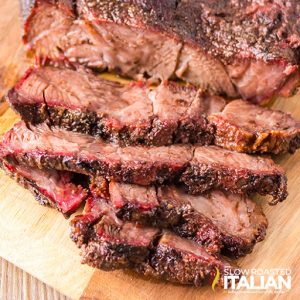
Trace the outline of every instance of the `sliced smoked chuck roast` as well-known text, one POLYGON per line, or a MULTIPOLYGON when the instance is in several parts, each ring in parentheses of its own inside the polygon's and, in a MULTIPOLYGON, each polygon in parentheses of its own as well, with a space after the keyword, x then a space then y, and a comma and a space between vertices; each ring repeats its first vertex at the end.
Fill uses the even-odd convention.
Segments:
POLYGON ((214 143, 219 146, 229 149, 241 152, 253 153, 257 152, 262 153, 269 152, 276 154, 289 152, 292 153, 300 146, 300 123, 292 118, 290 114, 285 113, 251 104, 245 101, 239 100, 235 100, 226 105, 223 111, 208 116, 209 121, 214 125, 216 130, 214 143))
MULTIPOLYGON (((172 186, 156 187, 152 186, 146 187, 136 185, 105 181, 104 177, 91 178, 90 192, 93 197, 105 199, 113 209, 117 217, 124 221, 135 222, 142 225, 151 226, 162 229, 169 229, 184 238, 190 239, 203 246, 211 253, 218 253, 222 250, 223 254, 233 257, 239 257, 251 252, 256 242, 263 240, 267 226, 267 221, 260 206, 246 197, 217 191, 213 191, 201 196, 194 196, 186 194, 182 189, 172 186)), ((5 172, 23 186, 31 191, 41 205, 48 204, 56 208, 66 216, 68 216, 77 210, 79 206, 88 196, 88 188, 84 189, 78 182, 84 183, 87 188, 88 180, 77 174, 66 171, 58 171, 27 166, 13 162, 2 161, 1 165, 5 172)))
POLYGON ((92 193, 95 198, 105 198, 113 208, 117 217, 125 221, 136 222, 143 225, 148 225, 156 227, 170 229, 180 236, 194 241, 206 247, 210 253, 219 252, 221 245, 223 254, 228 256, 237 257, 245 255, 251 252, 256 242, 260 241, 264 239, 268 223, 261 207, 249 198, 219 191, 212 191, 204 195, 199 196, 195 196, 187 194, 180 188, 173 186, 156 187, 152 186, 148 187, 112 182, 103 185, 103 178, 98 178, 92 182, 90 188, 92 193))
POLYGON ((28 48, 34 51, 41 60, 48 58, 55 60, 66 59, 73 62, 77 62, 96 69, 114 71, 133 78, 147 77, 164 80, 178 78, 219 94, 234 98, 239 96, 260 104, 275 95, 289 96, 299 84, 300 38, 300 28, 299 21, 300 9, 297 0, 226 1, 188 0, 184 1, 166 0, 122 0, 78 0, 73 2, 60 0, 54 1, 38 0, 26 22, 24 40, 28 48))
POLYGON ((214 137, 214 130, 207 120, 206 115, 219 112, 225 107, 225 101, 220 97, 206 95, 198 89, 191 86, 180 85, 176 83, 164 82, 156 89, 151 89, 143 82, 133 82, 128 85, 106 80, 97 76, 83 68, 72 69, 47 66, 49 67, 30 69, 14 88, 8 93, 8 99, 12 106, 22 117, 27 122, 37 124, 46 121, 50 124, 69 130, 80 132, 128 145, 133 144, 166 145, 174 143, 199 143, 205 145, 212 144, 214 137))
POLYGON ((18 122, 11 130, 6 133, 0 146, 0 156, 7 159, 11 158, 16 160, 20 163, 25 163, 34 166, 64 170, 81 173, 88 175, 98 175, 121 182, 142 185, 183 182, 191 194, 200 193, 214 189, 223 189, 230 192, 244 194, 257 193, 263 195, 269 194, 273 196, 273 204, 284 200, 287 196, 286 176, 283 169, 275 164, 271 159, 239 153, 212 146, 175 145, 158 147, 136 146, 121 147, 117 145, 105 143, 100 139, 96 139, 88 135, 61 130, 54 127, 50 128, 44 124, 30 129, 22 122, 18 122))
POLYGON ((38 124, 44 122, 67 130, 84 133, 123 145, 145 144, 159 146, 177 143, 197 143, 203 145, 215 144, 231 150, 250 153, 278 153, 294 152, 300 145, 300 123, 293 119, 289 114, 257 106, 242 100, 234 100, 226 105, 225 101, 222 97, 208 95, 190 85, 183 85, 173 82, 163 82, 156 88, 149 88, 145 82, 133 82, 128 85, 103 79, 82 67, 67 68, 62 66, 52 67, 46 67, 30 69, 9 93, 7 98, 11 105, 21 116, 24 121, 34 124, 38 124))
POLYGON ((36 200, 43 205, 49 205, 56 208, 67 217, 77 210, 81 203, 88 198, 88 190, 82 187, 75 179, 75 174, 67 171, 60 171, 45 169, 40 169, 26 165, 17 163, 12 160, 9 162, 0 160, 0 166, 5 172, 8 175, 22 186, 32 192, 36 200))
POLYGON ((197 286, 201 286, 212 282, 218 269, 221 275, 219 285, 223 284, 222 277, 226 268, 228 273, 236 269, 222 258, 211 254, 207 251, 205 247, 199 245, 192 241, 181 238, 168 231, 164 231, 151 227, 142 226, 129 222, 124 222, 117 218, 112 208, 102 199, 95 199, 89 198, 83 215, 76 216, 72 221, 71 239, 80 247, 83 262, 95 267, 105 270, 111 270, 123 268, 131 268, 139 273, 182 284, 191 284, 197 286))

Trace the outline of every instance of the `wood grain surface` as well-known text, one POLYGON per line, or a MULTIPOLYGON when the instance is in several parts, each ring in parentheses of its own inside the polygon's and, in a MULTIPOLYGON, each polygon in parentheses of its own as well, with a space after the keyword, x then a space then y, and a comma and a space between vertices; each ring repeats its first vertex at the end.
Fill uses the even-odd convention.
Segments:
MULTIPOLYGON (((130 300, 143 299, 155 300, 220 299, 300 299, 300 293, 300 198, 299 194, 300 178, 300 152, 292 156, 287 155, 276 159, 287 170, 289 196, 286 201, 274 207, 270 207, 265 199, 255 199, 261 201, 269 222, 266 240, 257 245, 252 253, 238 262, 242 268, 290 268, 292 272, 292 290, 281 296, 267 293, 247 294, 230 294, 226 291, 218 290, 214 293, 210 287, 204 288, 195 288, 176 285, 141 277, 129 271, 118 271, 110 272, 96 271, 89 267, 81 264, 78 250, 69 237, 69 222, 53 209, 41 206, 35 201, 30 193, 19 186, 6 176, 0 173, 0 256, 72 299, 130 300)), ((18 6, 17 0, 0 0, 0 100, 8 90, 31 62, 25 57, 21 40, 18 6)), ((6 261, 2 260, 1 270, 8 270, 1 273, 1 292, 0 299, 27 299, 43 299, 44 296, 54 300, 57 294, 51 292, 46 285, 38 283, 25 287, 22 283, 33 280, 29 275, 21 275, 14 266, 8 265, 6 261), (17 285, 13 284, 15 277, 19 278, 17 285), (31 296, 33 291, 42 290, 31 296)), ((296 96, 290 99, 279 99, 275 101, 274 107, 293 114, 300 121, 300 97, 296 96)), ((18 118, 5 104, 0 102, 0 134, 4 133, 18 118)))
POLYGON ((0 259, 0 299, 3 300, 67 300, 71 300, 54 289, 48 286, 12 264, 3 259, 0 259))

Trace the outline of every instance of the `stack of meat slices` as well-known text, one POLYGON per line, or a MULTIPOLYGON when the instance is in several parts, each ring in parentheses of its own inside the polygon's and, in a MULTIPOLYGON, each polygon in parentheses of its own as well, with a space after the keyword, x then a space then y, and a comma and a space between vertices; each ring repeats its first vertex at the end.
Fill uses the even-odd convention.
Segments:
MULTIPOLYGON (((106 270, 129 268, 139 273, 175 282, 200 286, 212 282, 218 270, 221 274, 219 284, 223 284, 223 273, 237 269, 233 260, 251 252, 256 243, 264 239, 268 223, 260 205, 249 198, 255 194, 271 197, 271 205, 283 201, 287 196, 287 181, 284 170, 265 155, 291 153, 300 147, 300 124, 288 114, 259 106, 241 99, 228 102, 217 94, 225 94, 230 97, 240 95, 255 102, 263 101, 266 97, 292 90, 299 75, 295 61, 298 52, 291 45, 289 55, 276 65, 281 54, 277 46, 269 47, 272 41, 270 37, 257 48, 271 50, 273 62, 248 60, 238 61, 238 56, 228 52, 230 58, 221 55, 222 41, 218 41, 220 48, 214 48, 216 38, 232 36, 230 44, 240 39, 230 16, 222 19, 222 11, 215 15, 215 30, 221 34, 206 36, 206 43, 200 36, 207 28, 205 10, 215 11, 223 9, 216 4, 205 1, 200 6, 191 1, 162 1, 161 5, 154 1, 77 1, 74 7, 67 1, 45 1, 37 1, 26 23, 25 41, 45 64, 30 68, 19 82, 9 92, 7 98, 13 108, 23 119, 3 136, 0 146, 0 165, 5 172, 33 193, 39 202, 55 207, 68 218, 85 201, 84 212, 71 220, 71 238, 80 248, 84 263, 106 270), (162 81, 155 87, 142 80, 126 84, 104 79, 94 72, 98 70, 110 69, 134 78, 145 75, 162 81), (203 27, 194 23, 194 11, 203 14, 203 27), (251 81, 258 73, 265 79, 257 83, 257 90, 251 81), (166 81, 178 77, 196 85, 166 81), (266 80, 270 68, 277 74, 270 81, 266 80), (186 12, 192 22, 179 24, 177 20, 186 20, 186 12), (226 31, 221 25, 227 21, 226 31)), ((255 14, 271 14, 270 7, 252 9, 255 14)), ((237 10, 237 1, 229 1, 231 10, 225 5, 226 12, 237 10)), ((242 15, 236 15, 241 27, 247 26, 242 15)), ((250 9, 243 0, 239 6, 250 9)), ((293 13, 287 10, 286 15, 293 17, 293 13)), ((276 11, 281 4, 271 6, 276 11)))

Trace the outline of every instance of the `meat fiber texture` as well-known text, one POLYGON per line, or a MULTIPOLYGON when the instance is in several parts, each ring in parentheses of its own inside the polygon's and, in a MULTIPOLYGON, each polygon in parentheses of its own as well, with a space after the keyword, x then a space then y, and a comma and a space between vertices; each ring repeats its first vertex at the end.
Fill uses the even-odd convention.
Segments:
POLYGON ((136 222, 142 225, 148 225, 163 229, 169 229, 182 237, 190 239, 203 246, 211 253, 218 253, 222 250, 225 255, 233 257, 239 257, 251 252, 256 242, 264 239, 267 226, 267 221, 260 206, 246 197, 215 191, 199 196, 188 195, 180 188, 173 186, 156 187, 154 186, 144 187, 136 185, 113 182, 108 182, 102 177, 91 178, 89 190, 81 185, 88 186, 88 178, 66 171, 58 171, 51 169, 40 169, 16 163, 15 161, 2 161, 1 166, 6 173, 24 187, 31 191, 40 204, 55 207, 67 217, 76 211, 90 194, 96 199, 100 198, 105 199, 112 208, 118 218, 125 221, 136 222))
POLYGON ((109 144, 87 135, 62 130, 54 127, 50 128, 45 125, 29 128, 24 123, 20 122, 13 127, 4 137, 0 149, 0 156, 7 159, 12 158, 21 163, 25 163, 33 166, 65 170, 94 176, 98 175, 121 182, 144 185, 182 182, 192 194, 202 193, 213 189, 221 189, 235 193, 244 194, 257 193, 263 195, 269 194, 273 196, 272 205, 287 198, 287 180, 283 169, 275 164, 271 159, 239 153, 212 146, 175 145, 158 147, 136 146, 121 147, 114 144, 109 144))
POLYGON ((103 79, 83 68, 71 69, 63 67, 49 67, 30 69, 14 88, 8 93, 8 98, 13 107, 22 117, 27 122, 37 124, 46 121, 50 124, 66 129, 85 133, 111 141, 116 141, 124 145, 136 144, 165 145, 176 143, 191 143, 209 144, 213 142, 213 127, 208 122, 205 116, 212 113, 220 112, 225 105, 225 101, 221 97, 205 95, 201 90, 188 86, 165 82, 155 89, 147 87, 146 82, 133 82, 129 85, 103 79))
POLYGON ((190 85, 183 85, 173 82, 164 82, 156 88, 148 87, 145 81, 133 82, 128 85, 106 80, 81 67, 67 68, 63 66, 52 67, 48 66, 41 68, 29 69, 20 81, 9 92, 7 98, 11 105, 21 116, 23 120, 32 124, 38 124, 42 122, 72 131, 84 133, 123 145, 145 144, 159 146, 177 143, 197 143, 203 145, 215 144, 231 150, 249 153, 270 153, 279 154, 288 152, 293 153, 300 145, 300 122, 294 120, 290 114, 257 106, 242 100, 235 100, 227 104, 223 98, 206 94, 190 85))
POLYGON ((212 191, 203 195, 198 196, 188 195, 180 188, 173 186, 156 187, 152 186, 148 187, 112 182, 103 185, 103 180, 101 177, 100 180, 94 179, 90 187, 92 195, 96 198, 106 199, 108 203, 112 206, 117 217, 125 221, 136 222, 140 224, 162 228, 170 229, 178 235, 185 238, 190 239, 201 245, 205 246, 210 253, 218 253, 221 249, 223 254, 233 257, 237 257, 245 255, 251 252, 256 242, 260 241, 264 239, 268 222, 260 206, 251 200, 249 198, 219 191, 212 191))
POLYGON ((186 81, 217 94, 221 94, 231 98, 241 97, 257 103, 264 103, 274 96, 282 95, 287 96, 291 95, 299 84, 299 61, 300 29, 299 20, 300 8, 297 0, 229 1, 197 1, 153 0, 141 1, 77 0, 74 6, 68 1, 45 1, 37 1, 26 23, 24 39, 26 45, 43 61, 46 57, 53 60, 64 59, 101 70, 109 70, 133 78, 149 77, 153 80, 180 79, 186 81))
MULTIPOLYGON (((95 267, 106 270, 110 270, 124 268, 129 268, 134 270, 141 274, 153 276, 162 279, 183 284, 191 284, 197 286, 201 286, 210 283, 215 276, 217 267, 220 272, 222 279, 225 268, 229 272, 234 270, 235 268, 222 258, 209 253, 206 248, 188 240, 183 239, 168 231, 162 231, 152 227, 140 226, 134 223, 121 221, 115 216, 114 212, 106 202, 100 199, 96 200, 91 198, 87 203, 83 214, 75 217, 72 221, 71 226, 71 237, 81 249, 83 262, 95 267)), ((221 278, 219 285, 223 284, 221 278)))
POLYGON ((278 154, 287 152, 294 153, 296 149, 300 146, 300 122, 292 118, 290 114, 257 106, 241 100, 238 100, 228 103, 222 112, 213 114, 208 117, 209 121, 215 128, 215 135, 214 143, 219 146, 236 151, 251 153, 269 153, 278 154))
MULTIPOLYGON (((139 225, 135 223, 122 221, 116 216, 114 207, 103 199, 94 197, 88 199, 83 215, 76 216, 71 223, 71 237, 81 249, 83 262, 95 267, 106 270, 130 268, 141 274, 155 277, 177 283, 201 286, 210 283, 216 275, 216 268, 220 272, 221 278, 217 285, 223 286, 223 273, 237 270, 234 266, 224 259, 207 244, 203 245, 180 237, 169 231, 139 225)), ((65 214, 69 214, 74 211, 87 195, 81 188, 76 188, 70 180, 73 175, 65 171, 43 170, 11 162, 1 161, 1 167, 16 180, 34 193, 41 204, 49 204, 56 207, 65 214), (76 193, 82 195, 80 201, 75 201, 76 193)), ((104 188, 97 184, 98 194, 104 188)))
MULTIPOLYGON (((223 254, 236 257, 250 253, 256 241, 263 239, 267 225, 267 221, 259 206, 250 200, 245 198, 216 191, 200 197, 191 196, 174 187, 160 187, 156 190, 150 187, 141 187, 125 184, 109 183, 109 192, 105 187, 105 180, 101 179, 91 185, 92 198, 88 200, 84 214, 76 217, 72 222, 72 232, 71 236, 81 249, 84 262, 92 266, 107 270, 122 268, 131 268, 142 274, 149 275, 175 282, 200 286, 209 283, 215 275, 215 269, 218 268, 222 276, 225 268, 227 272, 235 268, 219 255, 221 241, 223 254), (171 229, 184 238, 182 238, 162 228, 171 229), (150 228, 147 224, 152 217, 154 227, 150 228), (175 263, 165 268, 166 262, 171 260, 175 263)), ((65 171, 43 170, 23 165, 17 164, 15 159, 11 157, 5 157, 10 161, 3 161, 2 166, 13 177, 26 187, 48 197, 50 204, 54 204, 60 210, 68 208, 67 214, 73 212, 84 199, 73 201, 77 191, 86 198, 87 193, 78 188, 69 180, 74 175, 65 171)), ((220 285, 224 284, 221 278, 220 285)))
POLYGON ((13 161, 8 162, 0 160, 0 166, 5 172, 8 175, 22 186, 32 192, 36 200, 42 205, 49 205, 58 209, 58 211, 62 212, 65 217, 68 217, 77 210, 80 205, 88 198, 88 190, 79 184, 74 182, 73 181, 74 174, 67 171, 60 171, 45 169, 40 169, 17 163, 13 161))

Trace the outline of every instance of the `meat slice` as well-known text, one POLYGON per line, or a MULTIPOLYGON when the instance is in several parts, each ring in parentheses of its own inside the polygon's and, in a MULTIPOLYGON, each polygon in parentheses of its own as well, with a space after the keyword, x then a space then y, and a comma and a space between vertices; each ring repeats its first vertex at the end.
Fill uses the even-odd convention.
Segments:
MULTIPOLYGON (((109 182, 109 190, 106 198, 115 211, 117 217, 125 221, 135 222, 144 225, 170 229, 181 236, 192 240, 206 247, 207 251, 211 253, 219 253, 222 245, 220 238, 220 234, 219 230, 211 221, 202 214, 195 213, 189 203, 175 197, 170 197, 164 200, 154 186, 144 187, 135 185, 109 182)), ((99 197, 99 191, 95 191, 92 186, 91 191, 95 197, 99 197)), ((94 186, 100 185, 94 182, 94 186)), ((100 196, 104 192, 100 190, 100 196)))
POLYGON ((150 256, 149 263, 137 267, 138 272, 142 272, 143 274, 152 276, 176 283, 187 284, 191 284, 196 286, 211 285, 216 276, 218 270, 221 277, 218 282, 218 286, 224 286, 224 274, 234 274, 234 272, 238 272, 238 268, 232 265, 224 259, 210 255, 205 250, 205 248, 201 247, 193 242, 179 237, 167 231, 165 231, 159 241, 153 254, 150 256))
MULTIPOLYGON (((183 284, 192 284, 197 286, 201 286, 211 282, 215 276, 217 267, 222 275, 226 267, 230 271, 234 269, 230 264, 221 258, 209 254, 204 247, 198 245, 191 241, 183 239, 169 232, 162 232, 157 229, 149 227, 143 227, 133 223, 120 221, 114 214, 110 206, 103 199, 89 198, 83 215, 76 216, 71 223, 71 237, 76 244, 80 247, 83 260, 83 262, 95 267, 106 270, 110 270, 124 268, 130 268, 140 273, 183 284)), ((219 285, 223 283, 221 279, 219 285)))
POLYGON ((90 188, 95 197, 105 197, 111 205, 119 218, 125 221, 136 222, 140 224, 170 229, 180 236, 194 241, 199 244, 204 245, 210 253, 219 253, 222 246, 222 253, 232 257, 239 257, 251 252, 256 242, 260 241, 264 239, 268 222, 260 206, 248 198, 219 191, 213 191, 205 195, 194 196, 187 194, 180 188, 174 186, 154 187, 143 187, 135 185, 112 182, 109 183, 109 192, 106 191, 107 186, 103 186, 103 181, 98 179, 94 181, 90 188), (94 189, 102 185, 102 188, 94 189))
POLYGON ((287 180, 283 172, 282 168, 274 164, 273 160, 263 157, 255 156, 251 156, 247 154, 234 152, 214 146, 195 147, 193 158, 185 170, 181 177, 182 182, 186 185, 192 194, 202 193, 211 189, 223 189, 235 193, 249 194, 255 192, 264 195, 269 194, 273 196, 273 200, 270 204, 276 204, 287 197, 287 180))
POLYGON ((195 211, 202 214, 213 222, 214 225, 218 227, 221 232, 221 239, 224 246, 222 249, 222 253, 227 256, 236 257, 244 256, 252 251, 255 244, 261 241, 265 238, 268 221, 262 210, 261 206, 257 204, 247 197, 226 193, 219 191, 211 191, 208 195, 202 196, 192 196, 185 193, 179 193, 180 197, 186 201, 188 201, 195 211))
POLYGON ((157 146, 168 145, 175 143, 197 143, 201 145, 208 145, 214 143, 222 147, 232 150, 249 153, 278 153, 294 152, 300 145, 300 123, 292 118, 289 114, 254 105, 242 100, 234 100, 226 105, 223 98, 216 96, 210 96, 195 88, 190 85, 182 85, 172 82, 163 82, 156 88, 148 87, 145 82, 133 82, 128 85, 106 80, 81 67, 68 68, 61 66, 54 67, 48 66, 40 68, 30 69, 8 94, 8 99, 11 105, 21 116, 24 121, 34 124, 38 124, 44 122, 68 130, 87 134, 124 145, 144 144, 157 146))
POLYGON ((0 161, 0 166, 5 172, 7 174, 21 185, 32 192, 38 202, 43 205, 49 205, 56 208, 60 211, 67 217, 77 210, 80 205, 88 196, 88 191, 79 184, 73 182, 74 176, 73 174, 67 171, 60 171, 43 169, 43 170, 26 165, 18 164, 13 161, 8 162, 6 161, 0 161))
POLYGON ((270 97, 278 95, 289 96, 299 84, 299 57, 300 34, 298 21, 299 7, 296 0, 231 1, 195 1, 191 0, 181 1, 166 0, 160 1, 153 0, 141 1, 77 0, 74 7, 63 5, 64 1, 45 1, 37 1, 37 3, 26 23, 24 40, 28 47, 34 51, 38 57, 56 60, 63 58, 102 70, 108 69, 133 78, 149 77, 162 80, 178 78, 217 93, 233 98, 239 95, 256 103, 266 102, 270 97))
POLYGON ((72 228, 71 237, 77 244, 81 248, 83 256, 83 262, 105 270, 111 270, 121 268, 131 268, 138 264, 145 262, 148 258, 151 245, 153 241, 159 233, 158 229, 146 227, 142 227, 133 223, 124 223, 116 217, 112 208, 104 200, 89 198, 86 204, 85 210, 83 215, 76 216, 71 223, 72 228))
POLYGON ((18 160, 23 161, 34 166, 66 170, 81 173, 88 175, 101 175, 107 178, 113 177, 116 181, 145 185, 173 181, 180 176, 186 165, 192 157, 192 147, 188 145, 180 145, 165 147, 148 147, 130 146, 122 148, 117 145, 104 143, 102 140, 94 138, 90 136, 48 127, 44 125, 28 129, 24 123, 20 122, 5 136, 1 147, 0 156, 12 156, 18 160))
POLYGON ((182 181, 189 189, 190 193, 201 193, 208 190, 221 188, 236 193, 258 193, 264 195, 269 194, 273 196, 273 204, 284 200, 287 196, 286 178, 283 169, 275 164, 271 159, 234 152, 213 146, 174 145, 161 147, 131 146, 122 148, 117 145, 104 143, 102 140, 93 138, 87 135, 61 130, 54 127, 50 129, 45 125, 29 128, 21 122, 13 127, 4 137, 0 147, 0 157, 12 157, 18 161, 27 163, 34 166, 59 169, 91 175, 99 175, 120 182, 142 185, 158 184, 182 181))
POLYGON ((253 153, 258 152, 262 153, 267 152, 276 154, 288 152, 293 153, 300 146, 300 123, 292 118, 290 114, 285 113, 257 106, 241 100, 236 100, 229 103, 222 112, 213 114, 208 117, 209 121, 216 127, 215 138, 215 144, 222 147, 233 150, 242 152, 253 153))
POLYGON ((8 94, 9 101, 14 109, 21 114, 24 121, 36 124, 46 121, 50 124, 66 129, 88 134, 110 140, 119 142, 126 145, 140 143, 154 145, 167 145, 175 142, 209 144, 213 142, 213 129, 206 119, 206 115, 221 111, 225 105, 225 101, 221 98, 216 96, 208 96, 194 87, 164 82, 157 89, 148 88, 145 82, 136 82, 126 85, 103 79, 82 68, 73 69, 69 68, 48 66, 43 68, 30 69, 20 81, 8 94))
MULTIPOLYGON (((232 97, 237 95, 222 63, 199 51, 195 51, 193 47, 189 47, 185 50, 184 43, 177 37, 167 33, 161 33, 155 28, 146 30, 142 27, 137 26, 133 27, 126 24, 115 24, 107 19, 99 23, 84 17, 80 18, 75 17, 77 13, 68 6, 61 5, 62 0, 52 4, 47 1, 36 1, 36 5, 26 23, 24 39, 26 45, 42 60, 46 57, 55 60, 65 58, 72 62, 80 63, 92 68, 114 71, 126 76, 137 79, 151 77, 152 79, 189 78, 188 82, 199 84, 203 88, 208 88, 221 94, 227 94, 232 97), (196 71, 200 67, 202 71, 196 71)), ((76 6, 81 9, 81 3, 77 1, 76 6)), ((105 2, 104 6, 116 4, 105 2)))

